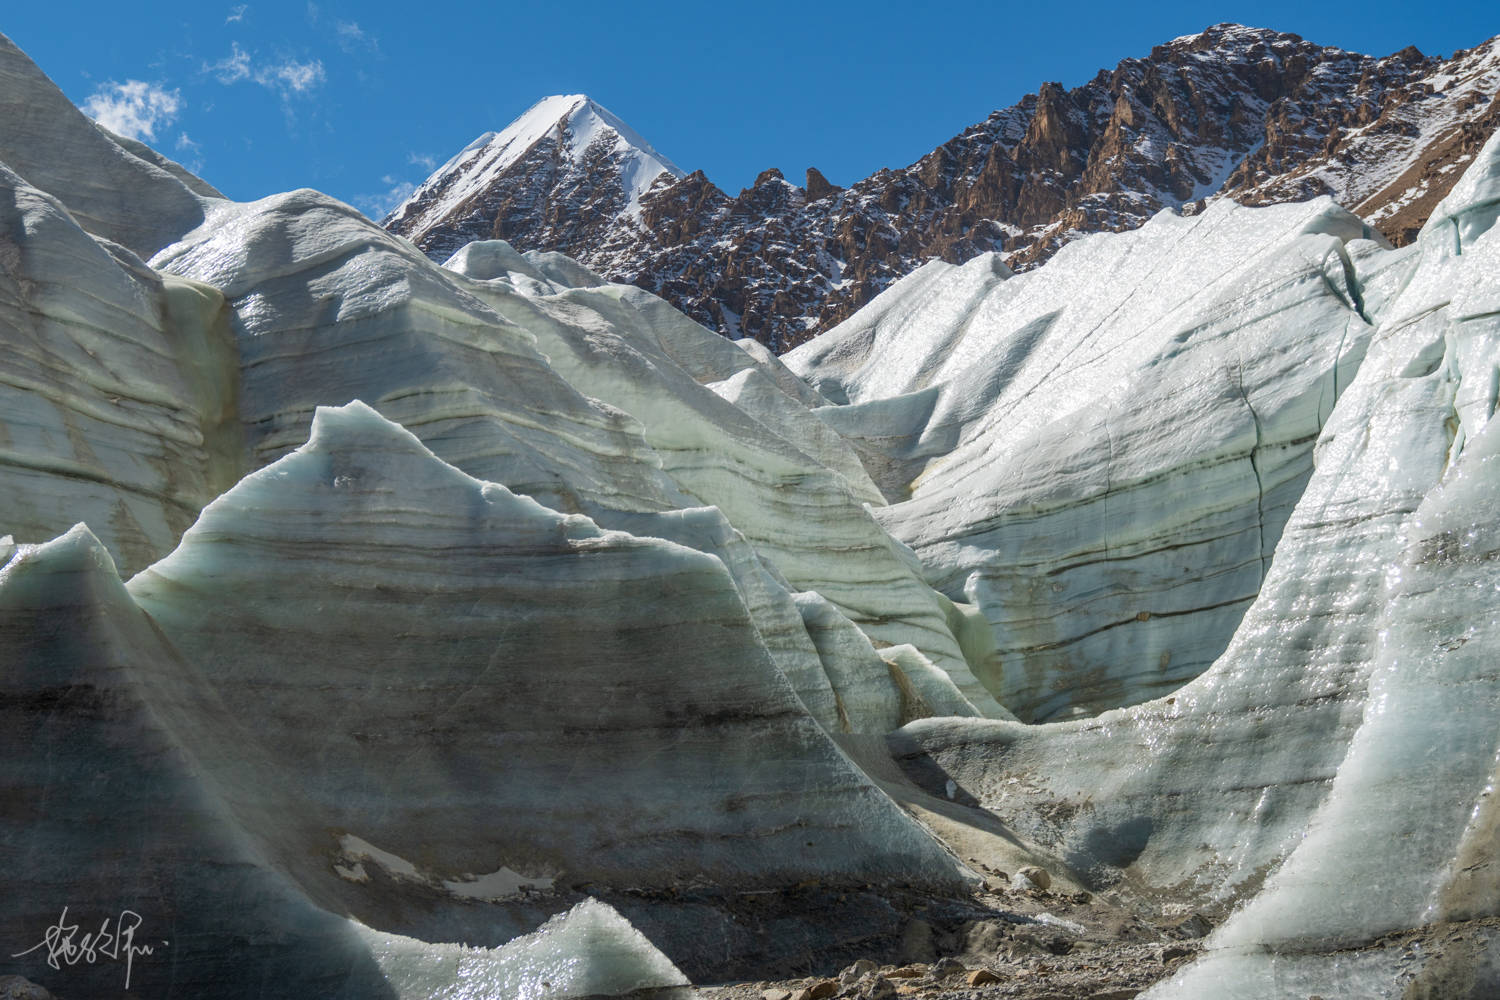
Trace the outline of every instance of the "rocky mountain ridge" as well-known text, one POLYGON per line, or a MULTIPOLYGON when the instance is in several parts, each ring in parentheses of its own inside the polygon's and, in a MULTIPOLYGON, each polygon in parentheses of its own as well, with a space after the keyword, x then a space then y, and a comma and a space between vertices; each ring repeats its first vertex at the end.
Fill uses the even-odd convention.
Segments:
POLYGON ((384 222, 439 261, 473 238, 505 238, 523 249, 561 250, 608 277, 654 291, 697 320, 730 337, 750 336, 777 351, 787 350, 842 321, 898 278, 934 257, 957 264, 995 250, 1017 271, 1033 267, 1082 234, 1133 229, 1164 208, 1192 215, 1217 196, 1258 205, 1330 195, 1372 222, 1396 245, 1408 243, 1500 120, 1500 37, 1446 58, 1425 56, 1412 46, 1380 59, 1265 29, 1223 23, 1123 61, 1075 89, 1050 82, 900 170, 883 169, 845 189, 810 167, 800 188, 773 167, 732 198, 700 172, 684 175, 663 160, 650 185, 641 190, 642 140, 590 132, 590 146, 566 114, 484 188, 437 212, 435 194, 454 185, 456 157, 384 222))
POLYGON ((554 247, 589 245, 602 239, 614 227, 639 216, 641 198, 660 178, 675 179, 685 174, 617 117, 584 95, 560 95, 542 99, 501 132, 485 132, 442 166, 384 221, 389 229, 413 237, 429 255, 442 260, 474 239, 513 238, 522 244, 554 247))

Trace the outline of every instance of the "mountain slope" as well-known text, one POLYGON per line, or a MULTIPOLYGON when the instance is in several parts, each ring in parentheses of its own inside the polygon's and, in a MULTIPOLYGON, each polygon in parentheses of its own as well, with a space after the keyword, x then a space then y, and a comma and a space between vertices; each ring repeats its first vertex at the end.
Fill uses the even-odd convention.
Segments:
POLYGON ((486 132, 447 162, 385 220, 385 226, 412 239, 440 260, 472 240, 515 237, 527 244, 551 248, 577 245, 598 239, 601 231, 638 212, 640 199, 660 177, 679 178, 684 173, 608 110, 582 95, 560 95, 543 99, 500 133, 486 132))
POLYGON ((1090 232, 1131 230, 1164 208, 1192 214, 1217 195, 1250 204, 1299 201, 1327 193, 1374 222, 1396 245, 1406 244, 1500 120, 1500 37, 1442 60, 1408 48, 1382 59, 1318 45, 1286 33, 1223 23, 1125 60, 1072 91, 1052 82, 968 129, 909 167, 881 171, 843 190, 811 168, 800 188, 772 168, 733 198, 698 172, 684 177, 655 153, 663 168, 639 197, 639 212, 624 211, 607 158, 595 158, 582 170, 556 170, 556 149, 542 144, 508 165, 484 191, 489 174, 465 168, 474 146, 438 172, 385 224, 440 260, 471 239, 501 236, 526 249, 560 249, 605 275, 655 291, 695 319, 731 337, 750 336, 781 352, 842 321, 898 278, 934 257, 958 264, 986 251, 999 251, 1017 271, 1038 265, 1067 243, 1090 232), (462 198, 441 196, 451 187, 465 192, 462 198))

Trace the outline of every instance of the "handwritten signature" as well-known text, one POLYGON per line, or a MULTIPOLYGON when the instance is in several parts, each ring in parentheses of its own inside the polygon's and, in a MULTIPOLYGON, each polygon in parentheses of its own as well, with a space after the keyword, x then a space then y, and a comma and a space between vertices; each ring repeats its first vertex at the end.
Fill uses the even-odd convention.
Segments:
POLYGON ((102 922, 97 933, 85 933, 78 938, 79 924, 68 924, 68 907, 64 906, 58 922, 47 928, 42 941, 30 948, 11 957, 22 957, 45 947, 46 962, 53 970, 61 970, 63 963, 71 967, 81 962, 92 964, 100 958, 125 962, 125 990, 129 989, 133 961, 136 956, 149 955, 154 951, 152 946, 134 944, 135 933, 142 923, 142 917, 133 911, 123 910, 116 921, 106 917, 102 922))

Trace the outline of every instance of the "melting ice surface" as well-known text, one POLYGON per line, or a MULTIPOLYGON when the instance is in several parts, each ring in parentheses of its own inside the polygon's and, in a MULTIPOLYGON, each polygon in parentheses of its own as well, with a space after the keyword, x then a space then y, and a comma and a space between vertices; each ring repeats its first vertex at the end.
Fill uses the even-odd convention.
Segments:
MULTIPOLYGON (((1220 928, 1152 997, 1500 996, 1500 741, 1500 422, 1500 139, 1490 140, 1414 245, 1395 252, 1331 201, 1253 209, 1228 204, 1073 243, 1041 269, 1014 276, 994 257, 924 267, 788 362, 725 342, 642 290, 609 284, 566 258, 476 242, 441 267, 340 203, 305 189, 237 206, 115 144, 0 37, 0 760, 0 843, 29 850, 0 883, 0 938, 22 947, 67 904, 143 913, 152 928, 190 928, 132 971, 134 996, 264 1000, 266 982, 281 996, 546 998, 631 992, 777 967, 763 947, 849 949, 851 926, 821 908, 788 912, 772 936, 725 933, 738 908, 633 902, 653 941, 594 901, 501 948, 465 947, 532 913, 524 884, 759 892, 805 881, 967 892, 965 811, 975 802, 1013 838, 1000 847, 1162 918, 1205 908, 1220 928)), ((116 968, 12 966, 63 997, 117 996, 116 968)), ((1035 919, 1071 932, 1073 909, 1035 919)))
POLYGON ((496 950, 444 943, 436 944, 359 927, 381 969, 402 1000, 558 1000, 574 997, 622 995, 636 990, 687 987, 688 979, 651 942, 610 906, 591 898, 552 918, 535 932, 515 939, 496 950))

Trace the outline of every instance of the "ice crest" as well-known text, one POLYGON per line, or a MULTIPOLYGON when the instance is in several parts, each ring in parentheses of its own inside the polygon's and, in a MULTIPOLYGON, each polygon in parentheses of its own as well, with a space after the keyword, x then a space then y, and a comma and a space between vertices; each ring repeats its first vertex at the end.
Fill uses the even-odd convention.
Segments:
POLYGON ((564 1000, 568 998, 616 996, 646 989, 661 990, 688 986, 689 981, 664 954, 610 905, 590 898, 545 922, 539 929, 492 950, 453 944, 434 944, 359 927, 376 960, 400 1000, 564 1000))

